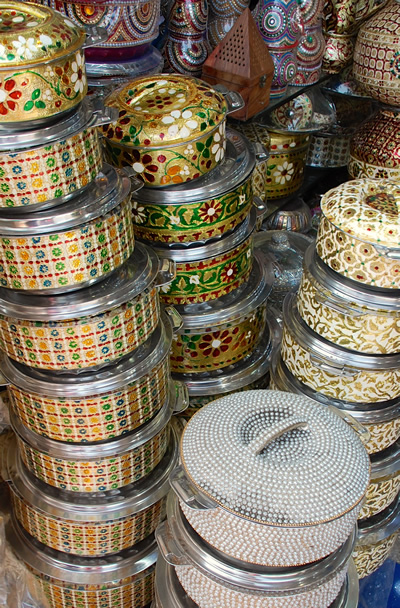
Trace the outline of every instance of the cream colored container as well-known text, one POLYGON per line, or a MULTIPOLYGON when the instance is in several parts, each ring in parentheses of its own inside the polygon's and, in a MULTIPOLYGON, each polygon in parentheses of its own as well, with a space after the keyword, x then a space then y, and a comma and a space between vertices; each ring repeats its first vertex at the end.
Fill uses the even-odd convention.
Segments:
POLYGON ((382 512, 389 505, 393 502, 400 490, 400 439, 391 446, 382 452, 371 455, 371 478, 370 483, 367 489, 365 501, 359 516, 360 520, 372 517, 378 513, 382 512))

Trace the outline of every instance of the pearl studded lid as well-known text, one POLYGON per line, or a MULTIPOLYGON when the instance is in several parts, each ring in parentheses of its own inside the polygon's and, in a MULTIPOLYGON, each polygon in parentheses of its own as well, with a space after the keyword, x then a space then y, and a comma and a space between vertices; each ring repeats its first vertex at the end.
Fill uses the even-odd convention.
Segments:
POLYGON ((239 516, 261 523, 279 526, 309 526, 337 519, 352 509, 362 500, 369 482, 369 458, 358 436, 342 419, 331 410, 305 397, 278 391, 257 390, 234 394, 221 398, 202 408, 186 425, 181 442, 181 460, 187 474, 200 491, 222 507, 239 516))

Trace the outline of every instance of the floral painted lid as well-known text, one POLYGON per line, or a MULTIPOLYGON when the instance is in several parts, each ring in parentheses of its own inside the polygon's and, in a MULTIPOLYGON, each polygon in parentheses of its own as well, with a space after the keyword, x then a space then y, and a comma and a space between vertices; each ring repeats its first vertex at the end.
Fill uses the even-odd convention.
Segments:
POLYGON ((376 243, 382 246, 400 246, 400 184, 386 180, 360 179, 346 182, 328 191, 321 199, 321 210, 325 217, 335 226, 346 233, 360 240, 372 243, 376 243))
POLYGON ((82 47, 86 38, 86 33, 84 29, 78 27, 61 14, 47 7, 22 2, 0 1, 0 70, 5 70, 20 65, 27 65, 51 61, 70 53, 82 47))
POLYGON ((224 96, 209 85, 197 79, 175 74, 162 74, 157 77, 153 75, 139 78, 114 92, 107 98, 106 105, 119 108, 119 118, 117 123, 103 128, 108 139, 130 147, 160 148, 170 145, 176 145, 202 137, 211 131, 225 119, 228 109, 224 96))

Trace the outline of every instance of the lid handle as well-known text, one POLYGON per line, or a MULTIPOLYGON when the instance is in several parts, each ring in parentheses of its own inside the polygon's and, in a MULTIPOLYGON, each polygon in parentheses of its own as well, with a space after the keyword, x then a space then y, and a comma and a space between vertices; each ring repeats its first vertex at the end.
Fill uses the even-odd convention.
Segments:
POLYGON ((228 107, 227 110, 227 114, 232 113, 244 107, 245 103, 242 96, 238 92, 230 90, 223 85, 219 84, 213 87, 213 88, 224 96, 226 102, 228 107))
POLYGON ((159 260, 159 269, 155 279, 155 283, 157 287, 165 286, 171 283, 176 277, 176 261, 164 258, 159 260))
POLYGON ((187 386, 184 382, 176 381, 172 381, 172 398, 173 414, 179 414, 185 411, 189 404, 189 394, 187 386))
POLYGON ((177 466, 170 476, 169 481, 172 488, 180 500, 189 508, 195 510, 213 510, 218 506, 213 501, 206 496, 201 494, 199 491, 189 479, 186 474, 182 466, 177 466))
POLYGON ((172 566, 185 565, 190 565, 190 563, 185 556, 175 539, 172 533, 169 525, 167 521, 163 521, 157 528, 155 532, 155 538, 161 554, 165 561, 172 566))
POLYGON ((107 41, 109 36, 106 28, 97 26, 88 26, 85 28, 86 32, 86 39, 84 43, 82 48, 85 49, 90 47, 95 46, 107 41))
POLYGON ((398 248, 396 249, 378 245, 373 245, 374 248, 379 255, 395 260, 400 260, 400 249, 398 248))
POLYGON ((260 455, 265 448, 271 443, 291 431, 298 429, 308 429, 308 420, 300 417, 294 417, 283 420, 262 432, 247 445, 252 454, 260 455))
POLYGON ((371 439, 370 432, 352 416, 345 410, 341 410, 335 406, 329 404, 328 408, 346 422, 355 432, 357 434, 364 445, 368 443, 371 439))
POLYGON ((250 142, 252 143, 252 147, 256 157, 257 165, 269 159, 270 153, 269 155, 269 150, 264 145, 259 142, 250 142))
POLYGON ((167 315, 171 321, 173 330, 176 334, 181 328, 183 324, 183 320, 181 316, 175 308, 171 306, 167 306, 164 310, 167 315))
POLYGON ((317 302, 338 313, 355 318, 358 317, 365 316, 366 312, 352 305, 348 306, 348 307, 339 300, 334 299, 330 293, 329 295, 322 291, 317 291, 315 294, 315 298, 317 302))
POLYGON ((354 368, 344 365, 336 364, 332 363, 328 363, 323 359, 314 354, 310 354, 309 357, 310 363, 315 367, 329 373, 346 377, 354 377, 357 375, 358 371, 354 368))

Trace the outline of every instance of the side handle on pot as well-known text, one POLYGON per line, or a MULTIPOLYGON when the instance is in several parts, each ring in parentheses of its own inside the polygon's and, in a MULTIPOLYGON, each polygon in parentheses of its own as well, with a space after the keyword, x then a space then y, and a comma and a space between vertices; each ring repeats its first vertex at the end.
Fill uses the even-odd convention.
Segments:
POLYGON ((396 260, 400 260, 400 249, 398 248, 396 249, 378 245, 373 245, 374 248, 376 252, 380 255, 388 258, 389 259, 396 260))
POLYGON ((347 307, 338 300, 333 299, 331 295, 327 295, 322 291, 316 291, 315 298, 318 303, 323 305, 330 309, 340 314, 353 317, 358 317, 365 316, 366 312, 361 309, 358 309, 352 305, 347 307))
POLYGON ((156 286, 159 287, 167 285, 171 283, 176 277, 176 261, 164 258, 159 260, 159 269, 155 281, 156 286))
POLYGON ((85 28, 86 32, 86 39, 83 45, 83 49, 98 45, 102 43, 107 41, 109 36, 106 28, 97 26, 88 26, 85 28))
POLYGON ((245 103, 242 97, 238 92, 230 90, 223 85, 217 85, 213 88, 218 92, 222 93, 228 106, 227 113, 228 114, 232 113, 244 107, 245 103))
POLYGON ((285 434, 296 429, 308 429, 308 420, 300 417, 295 416, 283 420, 262 432, 247 445, 252 454, 259 455, 271 443, 285 434))
POLYGON ((180 500, 189 508, 195 510, 214 510, 217 505, 210 499, 206 496, 201 494, 198 490, 187 477, 182 466, 177 466, 170 476, 169 481, 172 488, 180 500))
POLYGON ((310 354, 309 357, 310 363, 315 367, 329 373, 346 377, 355 377, 357 374, 357 370, 348 366, 338 364, 337 366, 333 363, 328 363, 323 359, 314 354, 310 354))
POLYGON ((164 309, 165 312, 168 316, 172 324, 173 329, 174 333, 180 330, 183 324, 183 321, 181 316, 176 309, 172 306, 169 306, 164 309))
POLYGON ((87 126, 92 127, 100 126, 112 123, 117 121, 119 113, 118 109, 110 106, 105 106, 104 101, 101 97, 97 96, 92 99, 93 114, 87 126))
POLYGON ((370 432, 352 416, 346 411, 340 409, 330 404, 327 407, 347 423, 356 433, 360 437, 361 441, 365 444, 371 439, 370 432))
POLYGON ((270 153, 269 155, 269 150, 262 144, 259 142, 250 142, 252 143, 252 147, 256 157, 257 164, 259 164, 269 159, 270 153))
POLYGON ((267 204, 258 197, 254 195, 253 200, 253 205, 256 209, 257 214, 256 227, 256 231, 260 230, 262 224, 265 218, 268 211, 268 209, 267 204))
POLYGON ((176 381, 172 381, 171 384, 172 399, 173 411, 174 414, 179 414, 186 410, 189 404, 189 395, 187 386, 184 382, 176 381))
POLYGON ((169 525, 167 521, 163 521, 157 528, 155 532, 155 537, 160 553, 166 562, 172 566, 185 565, 190 565, 190 562, 186 558, 184 554, 181 550, 172 533, 169 525))
POLYGON ((131 167, 125 167, 119 170, 122 174, 129 178, 131 182, 131 189, 130 194, 132 195, 139 191, 139 190, 143 188, 144 184, 141 180, 137 178, 137 172, 131 167))

